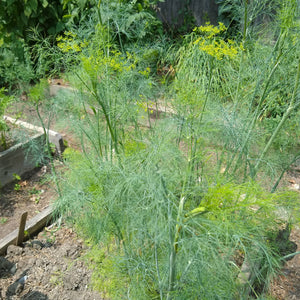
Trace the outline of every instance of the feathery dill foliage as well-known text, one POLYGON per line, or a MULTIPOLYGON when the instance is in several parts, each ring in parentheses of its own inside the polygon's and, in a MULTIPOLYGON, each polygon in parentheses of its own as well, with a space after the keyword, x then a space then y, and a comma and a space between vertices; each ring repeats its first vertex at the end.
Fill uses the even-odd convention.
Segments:
POLYGON ((297 205, 297 195, 290 193, 267 193, 254 181, 257 174, 264 174, 262 166, 269 165, 275 170, 275 163, 271 160, 284 161, 276 152, 279 146, 289 150, 283 170, 295 154, 290 140, 283 143, 287 136, 281 130, 285 128, 293 136, 299 135, 294 116, 299 113, 299 69, 294 50, 299 48, 299 42, 288 38, 288 34, 295 34, 296 30, 288 30, 283 26, 275 46, 261 41, 252 41, 246 34, 241 41, 228 39, 225 34, 227 29, 223 24, 201 26, 185 36, 177 52, 174 78, 170 83, 166 100, 172 108, 172 114, 166 118, 153 117, 158 104, 154 98, 157 88, 153 61, 160 59, 159 47, 134 53, 142 39, 148 37, 142 31, 135 35, 133 31, 138 26, 128 14, 128 10, 136 12, 135 20, 151 20, 148 14, 138 15, 134 0, 127 8, 122 1, 99 2, 97 14, 98 22, 88 41, 78 41, 75 33, 66 34, 59 40, 61 49, 75 55, 79 66, 73 69, 72 81, 78 90, 74 125, 78 130, 82 144, 82 153, 66 149, 64 158, 69 170, 61 186, 63 195, 56 203, 57 212, 72 221, 94 247, 88 258, 97 262, 94 279, 95 286, 102 287, 103 295, 115 299, 232 299, 245 297, 245 287, 237 280, 242 261, 247 260, 257 281, 247 283, 255 294, 254 286, 259 285, 265 292, 269 281, 280 265, 280 251, 275 242, 278 228, 293 220, 290 213, 297 205), (294 72, 287 74, 286 62, 294 72), (285 218, 279 215, 279 210, 287 212, 285 218), (117 16, 114 22, 112 16, 117 16), (284 86, 279 85, 284 80, 284 86))
MULTIPOLYGON (((73 167, 67 176, 69 184, 65 184, 65 195, 57 205, 60 212, 72 217, 78 227, 90 240, 113 248, 110 254, 104 255, 103 261, 112 255, 114 263, 111 267, 114 274, 118 271, 123 284, 106 288, 106 293, 115 299, 121 293, 121 298, 127 294, 132 299, 164 298, 169 290, 170 297, 182 299, 192 294, 196 297, 232 299, 240 291, 236 278, 239 272, 238 257, 246 257, 254 262, 261 257, 267 273, 278 267, 278 257, 271 243, 266 243, 270 233, 276 230, 279 223, 283 223, 275 213, 278 206, 283 205, 281 197, 263 192, 255 183, 241 185, 217 183, 207 187, 198 182, 185 193, 186 202, 178 219, 184 177, 189 177, 188 168, 189 162, 179 149, 174 146, 173 136, 169 126, 156 129, 160 132, 148 138, 141 150, 122 158, 121 164, 109 161, 101 162, 71 151, 66 154, 66 161, 73 167), (169 285, 170 264, 169 259, 172 250, 176 248, 176 262, 172 268, 176 267, 176 275, 170 292, 169 285)), ((265 274, 257 273, 259 280, 266 279, 265 274)), ((286 199, 292 200, 291 195, 285 195, 286 199)), ((99 265, 100 279, 102 269, 99 265)))

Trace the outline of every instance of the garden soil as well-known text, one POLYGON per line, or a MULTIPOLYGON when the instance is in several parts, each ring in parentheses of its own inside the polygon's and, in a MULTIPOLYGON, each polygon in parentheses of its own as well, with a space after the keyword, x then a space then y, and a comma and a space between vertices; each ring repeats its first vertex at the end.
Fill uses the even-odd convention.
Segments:
POLYGON ((0 257, 0 299, 13 300, 17 299, 28 300, 44 300, 48 299, 59 300, 67 300, 71 299, 82 300, 94 300, 106 299, 98 293, 91 290, 91 272, 84 262, 83 256, 87 249, 84 245, 82 240, 77 237, 73 230, 61 225, 59 230, 53 228, 43 231, 34 239, 24 243, 23 247, 14 246, 14 245, 9 246, 5 257, 0 257))

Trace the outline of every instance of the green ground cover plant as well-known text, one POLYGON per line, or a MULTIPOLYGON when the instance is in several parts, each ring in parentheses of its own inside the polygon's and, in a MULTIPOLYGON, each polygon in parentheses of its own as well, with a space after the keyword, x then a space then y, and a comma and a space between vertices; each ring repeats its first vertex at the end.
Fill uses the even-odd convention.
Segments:
MULTIPOLYGON (((51 161, 59 197, 55 203, 56 214, 72 223, 93 248, 86 258, 94 267, 93 285, 102 292, 104 297, 115 299, 240 299, 265 297, 269 283, 279 270, 286 255, 294 256, 278 244, 278 231, 284 229, 289 233, 292 224, 299 222, 299 194, 278 188, 280 180, 291 164, 299 159, 299 94, 300 54, 298 7, 296 1, 270 1, 259 7, 259 1, 225 1, 222 10, 234 14, 234 23, 203 24, 173 42, 149 9, 154 3, 146 1, 96 1, 88 18, 64 32, 31 47, 40 75, 54 67, 45 62, 52 56, 58 65, 64 64, 65 76, 74 88, 70 93, 63 92, 51 99, 42 97, 45 87, 42 82, 28 93, 44 129, 49 129, 50 115, 61 114, 80 141, 81 151, 68 148, 63 155, 65 174, 57 174, 51 161), (252 277, 240 280, 241 265, 248 262, 252 277), (267 38, 259 33, 259 26, 272 26, 274 34, 267 38), (48 124, 44 122, 40 109, 49 109, 48 124), (272 13, 267 23, 255 21, 257 16, 264 16, 272 13), (230 3, 238 10, 227 10, 230 3), (55 47, 46 50, 53 41, 55 47)), ((50 146, 47 141, 48 154, 51 158, 50 146)))

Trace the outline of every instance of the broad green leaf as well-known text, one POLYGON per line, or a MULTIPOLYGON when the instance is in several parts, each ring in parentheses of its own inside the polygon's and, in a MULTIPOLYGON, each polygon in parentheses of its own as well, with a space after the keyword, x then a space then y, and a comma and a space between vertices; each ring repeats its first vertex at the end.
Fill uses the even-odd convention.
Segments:
POLYGON ((42 5, 45 9, 49 4, 47 0, 43 0, 42 3, 42 5))
POLYGON ((28 5, 26 6, 25 7, 24 13, 26 17, 30 17, 30 16, 32 12, 32 10, 30 6, 28 5))
POLYGON ((30 3, 29 1, 28 6, 30 6, 31 10, 32 11, 36 13, 38 5, 38 0, 30 0, 30 3))
POLYGON ((65 26, 62 22, 58 22, 56 25, 56 31, 57 33, 62 31, 65 27, 65 26))

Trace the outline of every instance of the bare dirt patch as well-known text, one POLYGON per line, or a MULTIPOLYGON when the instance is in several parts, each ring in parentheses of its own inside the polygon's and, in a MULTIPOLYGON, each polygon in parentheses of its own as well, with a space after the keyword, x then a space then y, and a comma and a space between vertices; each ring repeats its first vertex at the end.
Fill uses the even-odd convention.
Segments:
POLYGON ((22 214, 26 211, 28 212, 28 219, 30 219, 41 211, 53 201, 56 194, 53 184, 48 177, 50 174, 49 166, 45 165, 43 167, 37 168, 31 172, 24 175, 21 179, 7 185, 1 189, 0 194, 0 240, 9 233, 17 228, 22 214))
MULTIPOLYGON (((272 292, 270 293, 275 299, 282 300, 296 300, 300 299, 300 255, 296 255, 294 258, 286 262, 281 271, 282 273, 276 279, 271 286, 270 291, 272 292)), ((296 227, 291 231, 290 240, 297 244, 297 250, 300 251, 300 227, 296 227)))
POLYGON ((63 300, 75 299, 98 300, 103 299, 100 294, 91 290, 90 286, 91 276, 91 272, 85 264, 82 258, 87 249, 82 240, 78 238, 74 231, 64 226, 62 226, 59 230, 55 231, 57 228, 42 231, 35 239, 24 243, 23 247, 9 246, 7 255, 4 257, 0 257, 0 299, 15 300, 15 299, 32 300, 58 299, 63 300))

